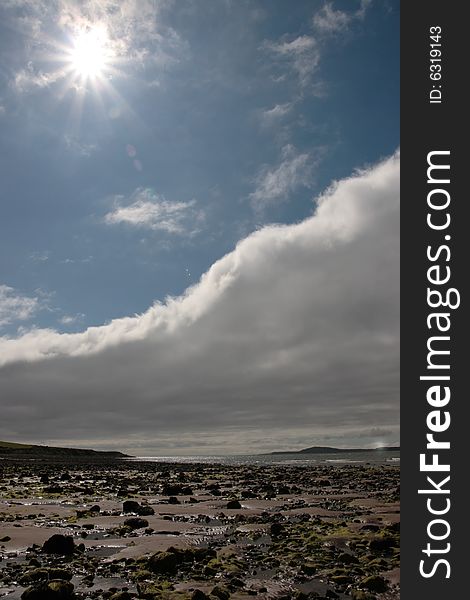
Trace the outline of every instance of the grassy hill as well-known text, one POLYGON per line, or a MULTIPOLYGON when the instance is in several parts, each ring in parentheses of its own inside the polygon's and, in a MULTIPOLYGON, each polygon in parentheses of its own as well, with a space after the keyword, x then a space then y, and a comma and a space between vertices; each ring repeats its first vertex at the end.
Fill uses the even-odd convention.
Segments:
POLYGON ((31 448, 31 445, 21 444, 12 442, 8 442, 0 441, 0 449, 6 448, 7 449, 14 449, 12 450, 18 449, 31 448))
POLYGON ((36 458, 48 457, 71 458, 79 457, 88 458, 124 458, 129 456, 125 454, 117 451, 100 451, 89 449, 68 448, 26 444, 22 444, 11 442, 0 441, 0 457, 4 457, 19 458, 23 457, 36 458))

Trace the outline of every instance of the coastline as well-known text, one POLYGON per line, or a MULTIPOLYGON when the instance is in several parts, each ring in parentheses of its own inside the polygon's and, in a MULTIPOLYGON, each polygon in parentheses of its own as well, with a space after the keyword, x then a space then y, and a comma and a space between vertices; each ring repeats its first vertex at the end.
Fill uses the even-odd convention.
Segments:
POLYGON ((62 569, 62 577, 69 576, 75 598, 136 598, 165 599, 230 598, 238 600, 256 595, 259 599, 304 598, 382 598, 387 600, 399 597, 399 464, 315 464, 306 465, 290 464, 227 464, 184 462, 154 462, 129 459, 105 461, 1 461, 3 488, 0 504, 0 539, 3 571, 0 592, 12 600, 37 587, 55 569, 62 569), (73 538, 73 553, 69 556, 44 553, 44 544, 53 534, 73 538), (126 500, 131 502, 132 511, 124 512, 126 500))

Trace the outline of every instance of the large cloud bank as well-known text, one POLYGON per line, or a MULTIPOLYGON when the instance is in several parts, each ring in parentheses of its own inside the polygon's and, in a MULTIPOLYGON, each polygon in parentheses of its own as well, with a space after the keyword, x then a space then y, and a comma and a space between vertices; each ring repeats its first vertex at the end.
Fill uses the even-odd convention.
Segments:
POLYGON ((315 214, 297 225, 265 227, 241 241, 233 251, 219 260, 183 296, 155 305, 142 315, 122 319, 75 334, 60 334, 51 330, 32 330, 15 339, 0 338, 0 390, 2 419, 0 439, 24 439, 152 450, 222 451, 265 450, 335 440, 339 444, 397 440, 399 377, 399 159, 397 155, 335 184, 318 199, 315 214))

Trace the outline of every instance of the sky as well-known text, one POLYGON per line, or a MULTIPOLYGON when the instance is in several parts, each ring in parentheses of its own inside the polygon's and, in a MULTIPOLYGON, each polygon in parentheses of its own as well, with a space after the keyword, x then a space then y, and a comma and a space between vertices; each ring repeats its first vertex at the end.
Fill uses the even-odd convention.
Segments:
POLYGON ((123 450, 136 454, 214 454, 296 449, 313 445, 368 446, 399 443, 399 2, 392 0, 309 1, 253 0, 4 0, 0 6, 0 176, 0 439, 123 450))

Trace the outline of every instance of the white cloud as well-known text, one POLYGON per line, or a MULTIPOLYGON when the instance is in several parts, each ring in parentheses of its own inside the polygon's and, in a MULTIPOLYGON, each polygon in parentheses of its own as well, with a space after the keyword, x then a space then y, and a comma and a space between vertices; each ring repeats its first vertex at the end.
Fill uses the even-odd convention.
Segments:
POLYGON ((29 260, 33 262, 41 263, 42 262, 46 262, 49 260, 51 253, 49 250, 45 250, 41 251, 36 251, 32 252, 29 256, 29 260))
POLYGON ((36 297, 30 297, 19 294, 15 289, 6 285, 0 284, 0 326, 2 326, 14 323, 18 321, 24 321, 29 319, 36 313, 39 308, 39 299, 36 297))
POLYGON ((12 87, 21 93, 28 92, 36 88, 46 88, 64 77, 66 73, 63 69, 52 72, 44 72, 44 71, 35 69, 31 61, 26 69, 21 69, 16 73, 12 82, 12 87))
POLYGON ((204 212, 195 208, 196 200, 185 202, 171 202, 149 189, 143 188, 137 188, 126 205, 122 205, 126 198, 118 195, 114 200, 115 206, 113 210, 105 215, 104 219, 106 223, 110 225, 122 223, 137 227, 145 228, 162 231, 172 234, 193 234, 197 233, 204 218, 204 212))
POLYGON ((311 155, 307 153, 298 153, 292 145, 288 144, 282 150, 282 158, 280 163, 277 167, 264 166, 257 175, 255 183, 256 185, 255 191, 249 195, 252 205, 255 209, 260 210, 272 203, 281 200, 287 200, 290 194, 302 186, 308 187, 312 181, 312 175, 313 163, 311 155))
POLYGON ((363 19, 372 1, 373 0, 361 0, 359 8, 353 12, 347 12, 334 9, 332 2, 325 2, 321 9, 317 11, 313 17, 313 27, 318 33, 327 34, 333 34, 345 31, 355 19, 363 19))
POLYGON ((59 322, 63 325, 70 325, 74 324, 83 320, 85 316, 82 312, 74 315, 63 315, 63 316, 59 318, 59 322))
POLYGON ((343 434, 342 444, 352 444, 375 429, 384 432, 384 442, 397 439, 399 379, 399 159, 397 155, 374 167, 333 185, 319 198, 315 215, 296 225, 265 227, 246 238, 231 252, 213 264, 198 283, 181 296, 153 306, 143 314, 121 319, 74 334, 61 334, 51 330, 33 330, 15 339, 0 338, 0 385, 2 404, 0 439, 13 434, 19 439, 52 439, 123 440, 122 446, 132 447, 132 439, 162 449, 177 438, 208 452, 223 448, 226 452, 275 449, 278 442, 305 445, 343 434))
POLYGON ((287 115, 292 111, 294 104, 293 102, 290 102, 282 104, 276 104, 273 108, 263 110, 261 116, 263 124, 269 126, 273 125, 277 125, 281 119, 287 115))
POLYGON ((311 77, 318 65, 320 60, 320 51, 317 42, 312 36, 302 35, 290 41, 266 42, 264 46, 274 57, 277 61, 281 63, 285 62, 294 69, 298 76, 300 84, 304 86, 311 82, 311 77))

